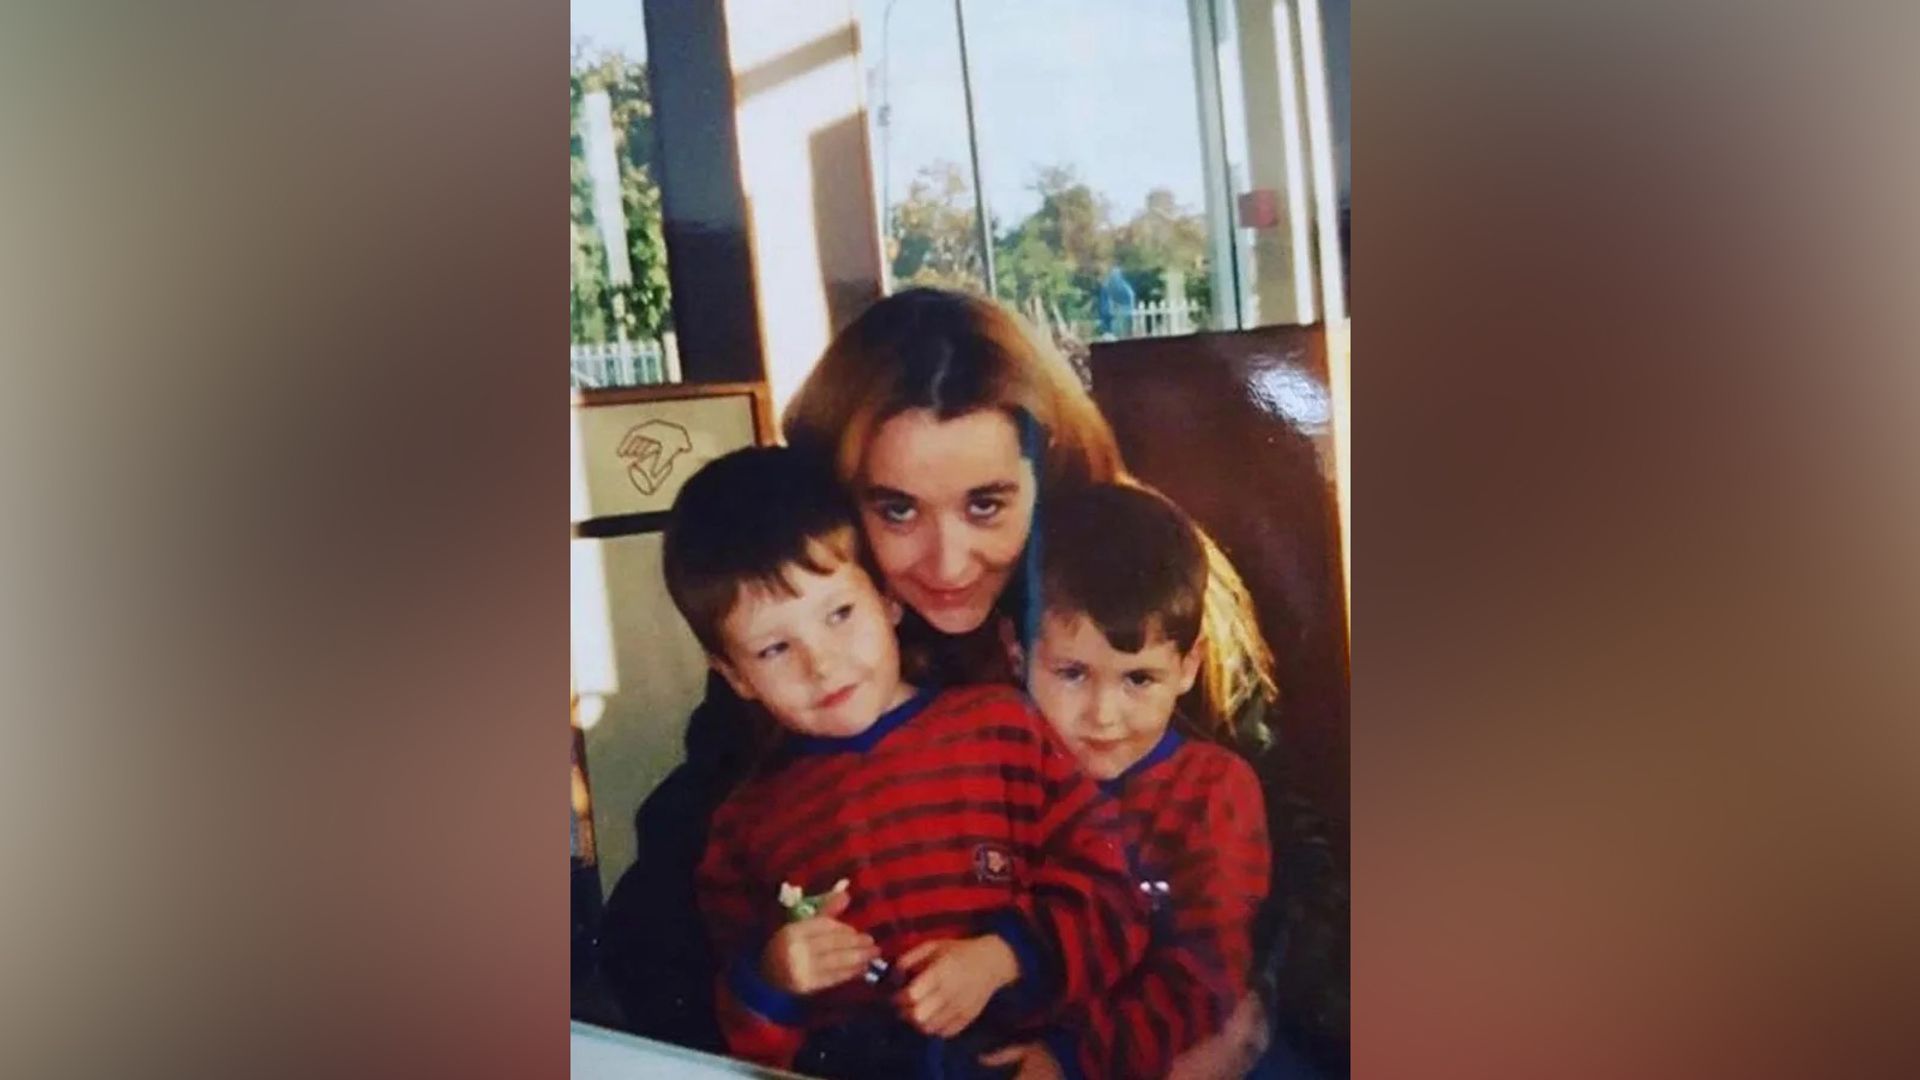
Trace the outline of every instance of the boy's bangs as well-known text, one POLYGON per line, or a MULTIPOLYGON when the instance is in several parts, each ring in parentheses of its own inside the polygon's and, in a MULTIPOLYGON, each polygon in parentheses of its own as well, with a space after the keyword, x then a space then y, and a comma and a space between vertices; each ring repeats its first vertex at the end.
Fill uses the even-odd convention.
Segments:
POLYGON ((739 592, 742 596, 750 590, 790 599, 798 596, 798 589, 791 576, 796 567, 809 573, 822 576, 833 574, 844 564, 854 560, 856 549, 856 534, 851 524, 837 528, 822 536, 808 538, 801 550, 769 571, 753 575, 740 583, 739 592))
POLYGON ((1068 622, 1083 618, 1091 622, 1110 646, 1120 653, 1134 654, 1162 641, 1172 643, 1183 656, 1187 650, 1181 649, 1179 639, 1167 632, 1162 619, 1156 614, 1137 619, 1126 617, 1115 618, 1111 612, 1105 614, 1064 606, 1048 610, 1047 617, 1061 619, 1068 622))

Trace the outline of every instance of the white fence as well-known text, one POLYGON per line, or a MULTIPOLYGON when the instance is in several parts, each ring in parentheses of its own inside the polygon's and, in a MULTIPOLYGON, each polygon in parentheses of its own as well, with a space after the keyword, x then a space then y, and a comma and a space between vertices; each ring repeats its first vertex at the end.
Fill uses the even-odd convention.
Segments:
POLYGON ((1206 307, 1181 297, 1177 299, 1137 303, 1132 311, 1128 337, 1172 336, 1192 333, 1206 325, 1206 307))
POLYGON ((1103 334, 1096 322, 1067 320, 1060 316, 1057 305, 1048 313, 1035 301, 1029 300, 1025 307, 1028 316, 1039 326, 1061 328, 1083 342, 1109 341, 1121 337, 1132 338, 1183 335, 1210 329, 1208 307, 1182 298, 1175 301, 1142 302, 1134 305, 1125 325, 1125 332, 1119 335, 1103 334))
POLYGON ((1103 334, 1096 322, 1064 322, 1066 326, 1083 341, 1091 342, 1130 338, 1184 335, 1210 329, 1207 305, 1182 299, 1140 302, 1134 305, 1124 325, 1124 332, 1119 334, 1103 334))
POLYGON ((571 349, 571 388, 576 389, 602 389, 680 382, 679 362, 674 334, 668 333, 661 341, 647 340, 597 344, 574 343, 571 349))
MULTIPOLYGON (((576 343, 571 346, 571 387, 577 390, 619 388, 681 382, 681 375, 675 335, 668 333, 662 339, 592 344, 576 343)), ((1207 326, 1207 306, 1181 298, 1135 304, 1130 312, 1125 338, 1171 336, 1192 333, 1207 326)), ((1067 324, 1082 341, 1102 340, 1096 325, 1067 324)), ((1029 313, 1039 321, 1038 304, 1029 303, 1029 313)), ((1055 308, 1053 320, 1062 323, 1055 308)))

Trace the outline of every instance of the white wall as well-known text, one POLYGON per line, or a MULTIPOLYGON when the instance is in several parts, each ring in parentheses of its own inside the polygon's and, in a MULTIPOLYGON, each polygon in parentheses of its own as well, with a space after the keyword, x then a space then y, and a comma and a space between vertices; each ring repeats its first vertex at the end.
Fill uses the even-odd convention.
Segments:
POLYGON ((737 137, 749 217, 768 378, 776 414, 781 411, 836 330, 882 294, 882 262, 873 202, 855 13, 851 0, 729 0, 726 7, 737 107, 737 137))
POLYGON ((707 668, 704 653, 671 604, 660 571, 662 536, 657 533, 607 540, 572 540, 572 641, 575 684, 580 695, 599 869, 605 896, 635 858, 634 814, 648 793, 683 759, 686 719, 703 695, 707 668))

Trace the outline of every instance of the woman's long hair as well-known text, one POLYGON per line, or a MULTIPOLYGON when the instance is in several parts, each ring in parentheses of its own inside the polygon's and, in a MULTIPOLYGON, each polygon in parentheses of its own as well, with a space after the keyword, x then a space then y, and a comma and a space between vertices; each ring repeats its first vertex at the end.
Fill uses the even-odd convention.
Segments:
MULTIPOLYGON (((786 409, 782 422, 787 442, 828 452, 843 483, 855 483, 874 432, 888 419, 909 409, 926 408, 943 421, 992 407, 1005 411, 1022 432, 1023 451, 1034 462, 1041 493, 1090 483, 1135 481, 1125 470, 1114 433, 1070 367, 1054 347, 1013 312, 990 299, 959 292, 914 287, 877 302, 836 336, 786 409)), ((1209 725, 1225 724, 1256 696, 1274 697, 1270 651, 1260 633, 1248 591, 1223 551, 1202 531, 1210 570, 1202 635, 1206 648, 1202 682, 1209 725)), ((1009 587, 1029 610, 1015 614, 1015 624, 1028 646, 1038 600, 1021 572, 1009 587)), ((1045 512, 1043 499, 1036 499, 1036 515, 1045 512)), ((1032 535, 1023 569, 1031 562, 1032 535)))

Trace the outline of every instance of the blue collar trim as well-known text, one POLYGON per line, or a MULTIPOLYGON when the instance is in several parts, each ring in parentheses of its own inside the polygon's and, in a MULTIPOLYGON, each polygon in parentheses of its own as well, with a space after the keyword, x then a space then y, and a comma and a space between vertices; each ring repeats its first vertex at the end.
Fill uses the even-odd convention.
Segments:
POLYGON ((868 729, 856 735, 844 737, 809 735, 795 735, 790 743, 793 754, 812 755, 852 752, 863 753, 871 749, 884 738, 923 710, 936 694, 933 688, 924 688, 916 691, 908 700, 881 715, 868 729))
POLYGON ((1170 758, 1186 742, 1185 738, 1170 725, 1162 737, 1148 753, 1118 776, 1112 779, 1098 782, 1099 787, 1108 794, 1116 794, 1128 779, 1170 758))

